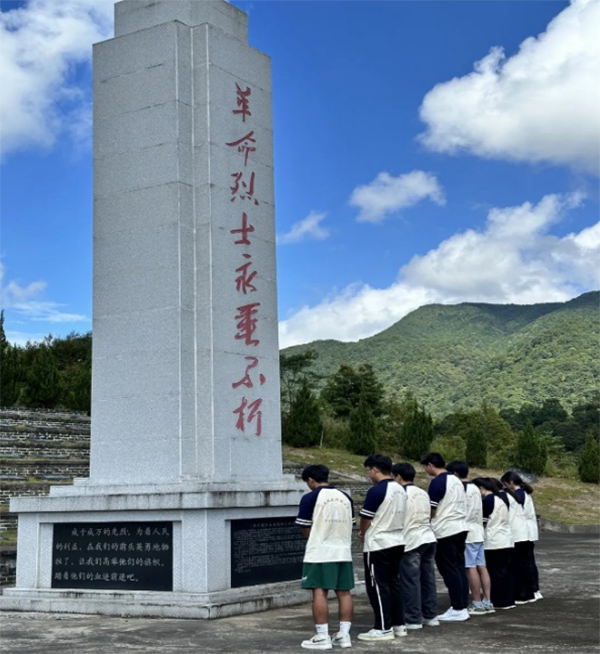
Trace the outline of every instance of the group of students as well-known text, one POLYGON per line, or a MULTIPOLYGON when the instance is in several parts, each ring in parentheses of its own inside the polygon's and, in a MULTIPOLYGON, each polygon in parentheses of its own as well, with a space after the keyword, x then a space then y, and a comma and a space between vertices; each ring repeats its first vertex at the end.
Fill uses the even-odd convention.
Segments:
MULTIPOLYGON (((457 622, 542 599, 533 549, 539 533, 530 487, 515 471, 506 472, 501 479, 477 478, 468 482, 469 469, 465 462, 455 460, 447 465, 440 453, 430 452, 420 459, 425 471, 433 478, 427 492, 414 485, 415 469, 409 462, 392 465, 390 457, 375 453, 364 460, 365 470, 372 483, 360 512, 359 538, 362 542, 366 589, 374 616, 374 628, 357 636, 360 641, 379 642, 407 635, 408 631, 437 626, 442 622, 457 622), (451 606, 445 613, 438 615, 435 564, 448 590, 451 606)), ((315 635, 300 644, 305 649, 347 648, 352 646, 350 631, 353 614, 353 599, 350 592, 355 585, 351 549, 354 509, 351 497, 329 484, 329 469, 323 465, 310 465, 303 470, 302 478, 311 490, 301 500, 296 522, 307 539, 301 587, 312 590, 315 635), (340 627, 334 635, 329 634, 327 597, 329 589, 335 591, 339 605, 340 627)))

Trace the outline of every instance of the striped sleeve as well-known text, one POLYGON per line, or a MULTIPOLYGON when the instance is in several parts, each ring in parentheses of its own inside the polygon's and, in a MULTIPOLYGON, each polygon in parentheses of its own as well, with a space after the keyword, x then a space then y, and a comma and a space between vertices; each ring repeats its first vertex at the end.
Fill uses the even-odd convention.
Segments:
POLYGON ((298 516, 296 517, 295 524, 302 528, 311 528, 313 521, 313 515, 319 489, 318 489, 303 496, 300 502, 298 516))
POLYGON ((494 509, 494 495, 488 495, 483 498, 483 521, 484 527, 486 526, 492 513, 494 509))
POLYGON ((447 474, 440 474, 432 480, 429 486, 428 491, 431 506, 433 509, 437 509, 439 502, 445 497, 447 481, 447 474))
POLYGON ((380 481, 369 489, 366 495, 364 504, 359 513, 360 517, 365 519, 372 520, 375 516, 378 509, 381 505, 385 497, 388 485, 380 481))

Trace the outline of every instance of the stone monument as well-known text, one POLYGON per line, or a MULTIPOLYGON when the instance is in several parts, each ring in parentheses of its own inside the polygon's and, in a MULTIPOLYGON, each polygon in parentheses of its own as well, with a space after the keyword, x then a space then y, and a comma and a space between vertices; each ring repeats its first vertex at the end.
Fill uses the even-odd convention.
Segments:
POLYGON ((280 428, 270 58, 247 45, 247 15, 223 0, 123 0, 115 5, 115 37, 94 46, 94 234, 92 423, 90 476, 67 487, 54 487, 47 498, 13 498, 10 510, 19 513, 17 587, 5 590, 0 606, 7 609, 210 618, 306 600, 298 582, 303 544, 292 522, 304 486, 282 473, 280 428))

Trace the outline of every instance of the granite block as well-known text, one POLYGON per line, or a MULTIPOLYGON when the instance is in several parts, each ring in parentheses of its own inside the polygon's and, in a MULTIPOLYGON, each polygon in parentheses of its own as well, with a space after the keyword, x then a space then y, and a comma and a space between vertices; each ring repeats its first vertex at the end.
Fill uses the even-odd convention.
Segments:
POLYGON ((99 238, 105 238, 120 232, 130 232, 150 230, 167 225, 191 220, 193 201, 193 191, 191 186, 172 183, 124 193, 98 197, 94 201, 94 235, 99 238))
POLYGON ((94 197, 99 197, 177 182, 192 184, 193 175, 191 171, 189 145, 187 153, 182 144, 174 142, 122 153, 99 157, 94 160, 94 197))
MULTIPOLYGON (((112 117, 175 101, 184 102, 185 98, 178 94, 177 60, 173 59, 162 65, 141 69, 125 75, 103 79, 94 78, 94 116, 96 120, 105 120, 112 117)), ((189 98, 187 104, 192 104, 189 98)))
POLYGON ((117 315, 107 315, 101 316, 94 313, 93 332, 97 336, 93 341, 93 354, 94 360, 127 353, 134 354, 138 352, 152 351, 157 342, 170 343, 176 344, 180 336, 180 323, 183 319, 178 309, 163 309, 156 311, 134 311, 117 315))
POLYGON ((140 3, 135 0, 129 2, 125 0, 115 5, 115 34, 119 36, 171 21, 179 21, 185 25, 194 26, 206 23, 210 23, 219 29, 242 41, 247 42, 247 15, 223 0, 214 0, 199 2, 192 0, 179 0, 175 2, 162 2, 140 3))
POLYGON ((96 159, 109 155, 144 149, 165 144, 170 144, 179 142, 189 145, 192 139, 192 110, 190 106, 175 101, 153 106, 129 113, 96 119, 96 135, 94 152, 96 159))
MULTIPOLYGON (((168 223, 151 229, 131 230, 94 237, 94 280, 100 280, 102 276, 110 277, 118 284, 120 274, 130 274, 134 277, 146 272, 161 269, 178 268, 179 256, 179 226, 175 223, 168 223)), ((94 289, 94 301, 101 301, 103 295, 98 295, 94 289)))
POLYGON ((93 57, 94 67, 94 77, 97 82, 113 77, 123 76, 138 71, 158 66, 175 63, 178 55, 177 38, 180 31, 187 28, 174 22, 171 22, 101 42, 94 45, 93 57))
POLYGON ((197 68, 211 64, 227 72, 240 80, 268 91, 271 87, 271 81, 270 58, 263 53, 241 42, 237 39, 209 25, 203 25, 192 28, 193 67, 197 68))
POLYGON ((148 352, 139 352, 113 355, 105 358, 100 357, 93 362, 98 371, 94 376, 94 390, 98 397, 106 401, 113 399, 117 403, 123 398, 134 398, 147 395, 158 395, 162 391, 166 395, 178 395, 180 382, 179 349, 176 344, 156 342, 152 350, 148 352))

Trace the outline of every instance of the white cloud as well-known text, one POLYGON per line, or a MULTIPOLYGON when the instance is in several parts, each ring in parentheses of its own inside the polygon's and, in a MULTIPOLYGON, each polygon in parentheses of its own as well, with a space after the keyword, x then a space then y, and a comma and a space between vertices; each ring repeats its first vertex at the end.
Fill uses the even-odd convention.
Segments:
POLYGON ((475 65, 472 73, 435 86, 425 97, 420 108, 420 117, 428 126, 419 139, 430 150, 453 154, 465 152, 488 158, 570 165, 574 168, 597 173, 599 168, 600 124, 600 0, 573 0, 571 4, 552 20, 543 34, 525 40, 515 55, 507 59, 502 48, 495 47, 475 65))
POLYGON ((382 222, 387 216, 405 208, 410 207, 427 198, 440 205, 444 204, 445 200, 442 189, 434 175, 420 170, 414 170, 409 173, 395 177, 386 172, 382 172, 369 184, 357 187, 353 191, 349 202, 351 206, 360 207, 360 212, 356 221, 377 223, 382 222))
POLYGON ((277 237, 277 244, 288 244, 297 243, 309 239, 323 240, 329 237, 330 231, 321 225, 327 214, 323 212, 317 212, 311 211, 306 218, 293 224, 290 231, 277 237))
POLYGON ((76 322, 89 320, 85 315, 62 312, 61 308, 67 305, 49 301, 44 301, 37 299, 45 290, 47 286, 46 281, 36 281, 23 286, 14 280, 4 283, 5 272, 2 262, 0 262, 0 307, 4 310, 10 309, 22 317, 36 322, 41 321, 53 323, 76 322))
POLYGON ((0 13, 0 82, 3 90, 0 96, 0 139, 3 155, 18 149, 34 146, 50 147, 61 133, 66 132, 80 139, 84 131, 86 139, 90 135, 91 99, 77 87, 73 79, 74 66, 91 60, 91 44, 111 36, 114 0, 30 0, 26 5, 0 13))
POLYGON ((59 309, 67 305, 54 302, 45 301, 29 301, 15 304, 11 307, 21 315, 34 321, 41 321, 53 323, 76 322, 84 321, 88 320, 85 315, 66 313, 59 309))
POLYGON ((432 303, 450 304, 468 301, 476 302, 525 304, 554 301, 564 301, 599 285, 597 264, 600 259, 600 223, 560 238, 549 233, 549 228, 582 203, 582 194, 575 194, 546 196, 537 204, 526 203, 520 206, 490 210, 484 230, 479 231, 471 229, 454 235, 426 254, 415 257, 400 270, 398 280, 388 288, 376 289, 367 285, 353 284, 337 296, 328 298, 315 307, 304 307, 280 323, 280 341, 281 347, 323 339, 354 341, 380 332, 420 306, 432 303))

